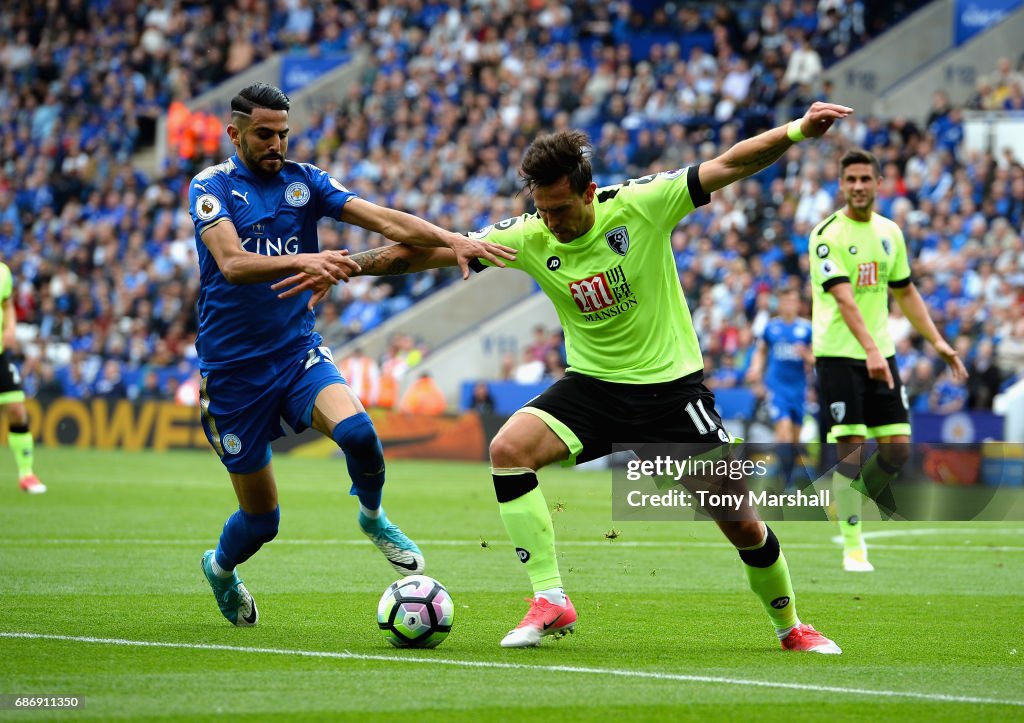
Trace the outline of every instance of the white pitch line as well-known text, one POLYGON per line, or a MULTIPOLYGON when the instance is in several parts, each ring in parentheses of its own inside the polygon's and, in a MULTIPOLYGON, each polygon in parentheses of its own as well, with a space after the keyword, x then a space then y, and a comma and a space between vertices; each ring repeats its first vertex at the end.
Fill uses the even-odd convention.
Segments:
POLYGON ((718 684, 888 698, 905 698, 935 702, 998 705, 1024 707, 1024 700, 1008 700, 912 691, 883 690, 711 676, 606 668, 559 665, 535 665, 489 661, 458 660, 441 658, 421 658, 342 652, 250 647, 215 644, 201 644, 134 640, 20 632, 0 632, 0 638, 61 641, 135 647, 144 647, 235 652, 250 654, 264 654, 347 660, 360 660, 489 669, 503 669, 610 676, 616 677, 718 684))
MULTIPOLYGON (((93 538, 26 538, 0 538, 0 546, 77 545, 172 546, 203 547, 212 545, 213 539, 209 539, 93 538)), ((557 543, 562 547, 610 548, 689 549, 728 549, 728 542, 677 539, 662 541, 610 540, 561 540, 557 543)), ((944 545, 922 545, 874 544, 871 549, 911 551, 943 551, 1024 552, 1024 546, 998 546, 982 544, 944 545)), ((1000 528, 990 530, 966 528, 957 530, 926 529, 901 531, 880 531, 863 533, 866 539, 889 537, 931 535, 944 533, 955 534, 1020 534, 1019 530, 1000 528)), ((278 546, 366 546, 366 539, 278 539, 271 544, 278 546)), ((417 539, 418 543, 426 546, 449 547, 482 547, 481 540, 431 539, 417 539)), ((786 543, 784 549, 830 550, 843 541, 841 537, 833 537, 830 543, 786 543)), ((508 542, 497 541, 487 544, 499 547, 508 546, 508 542)))

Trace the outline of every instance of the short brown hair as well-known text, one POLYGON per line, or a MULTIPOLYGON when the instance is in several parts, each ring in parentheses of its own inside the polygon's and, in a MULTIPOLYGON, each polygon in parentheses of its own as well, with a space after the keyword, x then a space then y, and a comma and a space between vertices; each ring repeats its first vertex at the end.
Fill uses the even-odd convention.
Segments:
POLYGON ((592 182, 592 168, 589 158, 593 148, 586 133, 578 130, 569 130, 538 136, 525 153, 519 173, 528 189, 553 185, 564 177, 568 178, 569 185, 574 193, 583 194, 592 182))
POLYGON ((840 160, 840 167, 843 172, 849 165, 858 164, 870 164, 876 178, 881 177, 881 171, 878 159, 871 153, 863 149, 855 148, 847 151, 840 160))

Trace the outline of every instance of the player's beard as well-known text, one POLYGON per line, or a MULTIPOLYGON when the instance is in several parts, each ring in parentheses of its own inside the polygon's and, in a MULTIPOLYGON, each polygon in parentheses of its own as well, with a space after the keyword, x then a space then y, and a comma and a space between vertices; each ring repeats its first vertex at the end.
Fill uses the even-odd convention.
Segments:
POLYGON ((279 156, 278 166, 273 169, 266 168, 263 164, 267 159, 266 154, 262 157, 258 157, 253 153, 251 148, 244 138, 240 138, 240 148, 242 155, 247 167, 256 175, 266 178, 271 178, 277 175, 283 167, 284 162, 284 158, 283 154, 279 156))
POLYGON ((872 212, 875 200, 875 196, 871 194, 856 195, 851 193, 846 199, 847 205, 859 213, 867 213, 872 212))

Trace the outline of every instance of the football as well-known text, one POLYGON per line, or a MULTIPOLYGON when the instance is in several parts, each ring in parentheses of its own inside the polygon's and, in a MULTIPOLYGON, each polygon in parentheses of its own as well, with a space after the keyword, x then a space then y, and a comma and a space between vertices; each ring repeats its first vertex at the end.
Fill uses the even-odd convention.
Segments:
POLYGON ((385 590, 378 604, 377 619, 379 629, 393 646, 404 648, 433 648, 442 642, 450 632, 454 617, 454 606, 451 596, 442 584, 429 576, 413 575, 394 582, 385 590))

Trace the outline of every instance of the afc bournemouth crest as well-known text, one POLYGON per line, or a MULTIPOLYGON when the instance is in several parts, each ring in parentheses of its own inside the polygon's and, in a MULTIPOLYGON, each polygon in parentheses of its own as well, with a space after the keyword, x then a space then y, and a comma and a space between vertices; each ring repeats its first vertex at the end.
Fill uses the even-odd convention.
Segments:
POLYGON ((841 423, 845 417, 846 409, 846 403, 842 401, 831 403, 829 408, 833 420, 837 423, 841 423))
POLYGON ((625 226, 621 226, 609 231, 605 234, 607 242, 612 251, 621 256, 625 256, 628 250, 629 244, 629 237, 628 232, 625 226))

